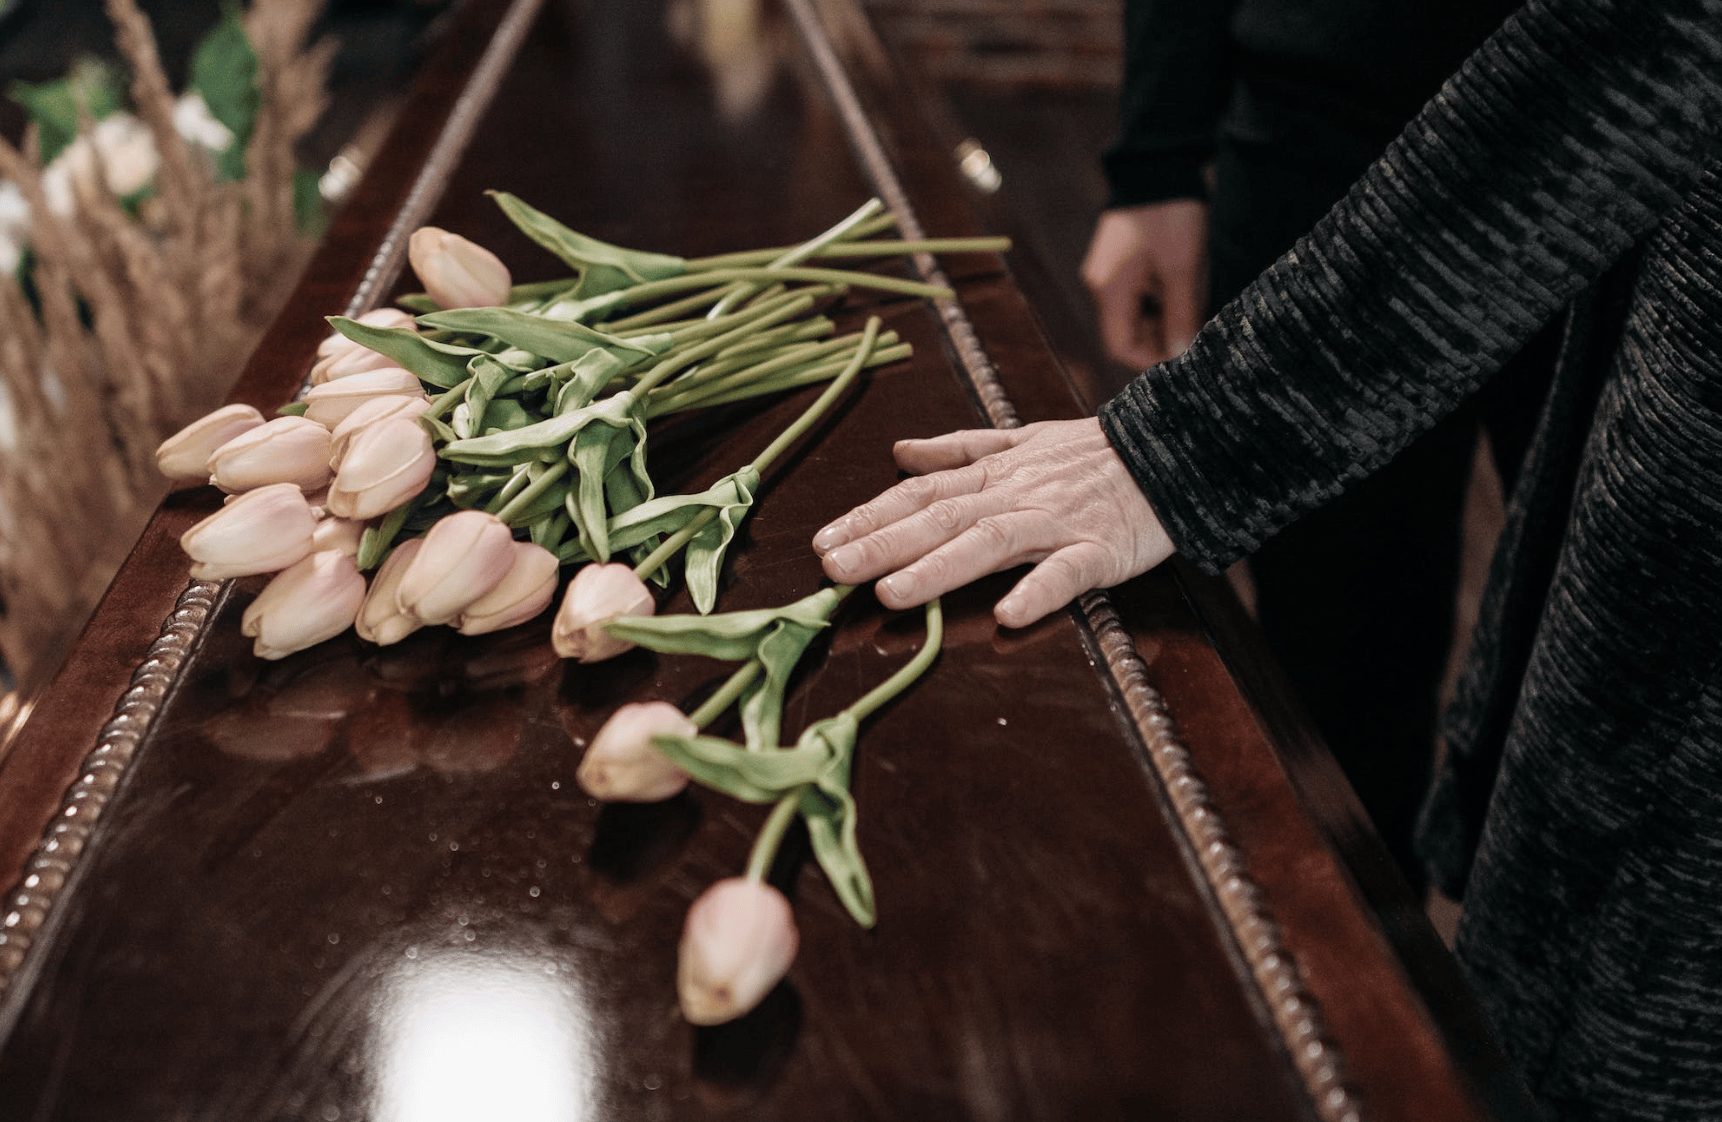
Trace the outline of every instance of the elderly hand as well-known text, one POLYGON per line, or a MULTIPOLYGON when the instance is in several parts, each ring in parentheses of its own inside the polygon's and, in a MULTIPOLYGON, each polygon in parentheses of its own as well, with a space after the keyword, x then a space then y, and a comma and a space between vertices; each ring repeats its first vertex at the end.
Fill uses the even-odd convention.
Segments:
POLYGON ((1036 423, 1014 430, 965 430, 930 439, 898 441, 893 451, 900 467, 916 475, 825 527, 812 540, 830 579, 851 584, 879 578, 875 593, 883 604, 896 610, 915 606, 986 575, 1025 562, 1037 563, 994 608, 997 621, 1010 628, 1029 625, 1090 589, 1117 584, 1164 561, 1174 550, 1154 511, 1107 440, 1097 419, 1036 423))

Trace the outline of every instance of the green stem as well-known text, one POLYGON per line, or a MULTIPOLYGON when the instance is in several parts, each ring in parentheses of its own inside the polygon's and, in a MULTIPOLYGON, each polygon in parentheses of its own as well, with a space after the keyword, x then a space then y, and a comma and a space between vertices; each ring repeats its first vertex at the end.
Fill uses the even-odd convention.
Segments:
MULTIPOLYGON (((748 261, 767 262, 795 249, 797 245, 787 245, 760 249, 688 259, 685 263, 685 269, 688 273, 709 271, 719 268, 731 267, 737 263, 730 259, 744 258, 748 261)), ((887 213, 873 218, 849 232, 852 238, 861 239, 889 230, 896 225, 897 221, 895 214, 887 213)))
POLYGON ((694 325, 671 333, 671 347, 677 347, 725 333, 739 324, 753 322, 749 318, 769 308, 774 309, 795 301, 803 296, 816 299, 838 292, 840 286, 830 285, 813 285, 805 288, 794 294, 786 294, 762 301, 745 312, 734 312, 714 318, 697 320, 694 325))
POLYGON ((733 387, 809 362, 847 351, 854 346, 857 336, 853 335, 814 344, 793 344, 785 347, 776 355, 766 357, 761 353, 743 354, 707 363, 655 391, 653 399, 676 397, 707 389, 720 384, 733 387))
POLYGON ((832 382, 798 418, 781 432, 752 462, 753 470, 763 474, 778 457, 805 434, 846 390, 866 364, 872 353, 881 325, 880 319, 875 316, 867 321, 858 348, 849 362, 832 382))
POLYGON ((495 516, 507 525, 562 478, 568 471, 570 466, 566 458, 555 462, 505 503, 495 516))
MULTIPOLYGON (((771 260, 766 267, 771 270, 800 264, 825 246, 841 241, 883 209, 883 204, 877 197, 869 200, 849 216, 824 232, 771 260)), ((708 317, 717 317, 751 295, 759 286, 744 287, 723 297, 708 313, 708 317)))
POLYGON ((422 416, 434 419, 439 419, 461 402, 475 379, 469 377, 436 397, 432 401, 422 416))
POLYGON ((601 328, 611 334, 624 335, 636 329, 654 327, 680 319, 684 313, 698 311, 716 302, 735 286, 720 284, 709 289, 631 316, 604 323, 601 328))
POLYGON ((360 569, 367 571, 379 565, 391 548, 394 540, 402 529, 417 500, 416 499, 389 512, 376 526, 367 528, 362 535, 360 549, 355 559, 360 569))
MULTIPOLYGON (((880 319, 872 316, 868 321, 856 353, 829 387, 793 422, 756 457, 749 466, 762 474, 781 453, 807 432, 853 380, 866 363, 878 334, 880 319)), ((718 507, 707 507, 694 516, 687 524, 668 537, 634 567, 634 574, 644 582, 718 516, 718 507)))
MULTIPOLYGON (((656 417, 675 412, 726 405, 825 381, 840 373, 846 363, 846 359, 834 359, 809 367, 797 366, 790 371, 768 379, 734 382, 730 379, 699 388, 698 392, 672 396, 651 402, 649 416, 656 417)), ((875 350, 865 366, 872 368, 890 364, 908 357, 914 352, 911 345, 904 343, 875 350)))
POLYGON ((891 676, 848 707, 846 711, 859 723, 900 694, 917 680, 937 657, 942 643, 943 622, 940 601, 936 598, 925 605, 926 638, 922 647, 911 660, 891 676))
POLYGON ((779 799, 766 821, 751 850, 745 874, 748 880, 762 884, 774 860, 789 825, 794 819, 801 798, 803 787, 797 787, 779 799))
POLYGON ((532 480, 528 470, 530 463, 517 465, 509 479, 504 483, 487 507, 489 513, 496 514, 513 500, 525 487, 529 486, 532 480))
POLYGON ((665 296, 733 281, 781 281, 844 284, 916 297, 947 298, 955 294, 947 287, 856 270, 802 267, 780 269, 760 268, 730 268, 695 274, 686 274, 637 285, 598 297, 587 307, 596 312, 648 303, 665 296))
POLYGON ((635 394, 642 395, 674 374, 714 354, 760 330, 799 316, 812 307, 813 297, 797 295, 780 304, 775 302, 762 308, 738 314, 731 329, 672 355, 653 366, 632 388, 635 394))
MULTIPOLYGON (((810 259, 845 259, 904 256, 920 253, 942 254, 1004 252, 1011 248, 1011 238, 991 237, 864 241, 851 240, 823 247, 811 254, 810 259)), ((775 250, 758 250, 719 255, 691 260, 687 264, 687 273, 702 272, 723 268, 760 266, 769 263, 779 251, 775 250)))
POLYGON ((757 659, 751 659, 740 667, 705 701, 688 715, 695 727, 702 730, 729 708, 758 676, 763 668, 757 659))

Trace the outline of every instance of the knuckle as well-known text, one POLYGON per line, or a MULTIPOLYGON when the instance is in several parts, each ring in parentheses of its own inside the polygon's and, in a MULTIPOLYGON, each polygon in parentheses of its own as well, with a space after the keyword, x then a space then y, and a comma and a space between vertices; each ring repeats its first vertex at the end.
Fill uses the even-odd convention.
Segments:
POLYGON ((973 531, 981 544, 992 552, 999 553, 1009 552, 1014 548, 1016 536, 1011 527, 1005 520, 995 516, 988 516, 978 520, 973 527, 973 531))
POLYGON ((947 534, 955 534, 964 527, 965 518, 962 504, 952 500, 942 500, 927 507, 925 514, 932 526, 947 534))

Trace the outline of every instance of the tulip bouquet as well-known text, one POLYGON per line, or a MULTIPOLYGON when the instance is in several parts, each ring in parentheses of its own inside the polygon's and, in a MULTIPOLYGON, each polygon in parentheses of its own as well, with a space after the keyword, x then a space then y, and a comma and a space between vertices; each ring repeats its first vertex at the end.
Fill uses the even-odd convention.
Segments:
POLYGON ((742 801, 773 804, 741 877, 719 881, 697 900, 687 916, 679 955, 678 990, 684 1017, 698 1025, 732 1020, 753 1009, 788 971, 799 941, 790 904, 766 879, 788 826, 798 817, 805 823, 813 853, 841 902, 859 924, 871 928, 876 916, 872 883, 857 843, 857 810, 849 785, 860 723, 914 683, 936 659, 942 640, 942 613, 937 600, 926 607, 926 641, 908 663, 847 707, 806 727, 792 747, 779 747, 785 691, 796 665, 851 589, 838 585, 779 608, 708 615, 680 615, 619 619, 606 626, 616 638, 663 653, 695 654, 741 665, 691 714, 661 700, 621 706, 595 737, 576 774, 583 790, 603 800, 641 802, 668 799, 693 781, 742 801), (704 734, 703 730, 732 707, 738 707, 743 743, 704 734))
POLYGON ((550 606, 565 570, 574 569, 552 631, 558 653, 587 662, 613 657, 633 645, 610 621, 654 615, 653 582, 667 586, 676 560, 698 611, 713 610, 723 561, 772 464, 813 428, 865 370, 903 359, 911 349, 874 317, 859 331, 840 335, 827 311, 854 288, 913 296, 945 295, 944 288, 830 262, 930 252, 998 251, 1005 238, 891 240, 894 220, 876 199, 802 244, 694 259, 620 248, 578 233, 510 194, 492 193, 509 220, 571 270, 560 279, 518 285, 495 254, 456 234, 427 226, 410 238, 409 259, 426 291, 357 318, 331 317, 335 332, 320 346, 304 397, 269 419, 247 405, 230 405, 198 420, 160 445, 157 465, 175 479, 206 479, 231 496, 223 508, 188 531, 181 540, 200 580, 277 574, 244 615, 258 656, 275 659, 354 628, 364 640, 387 646, 430 624, 474 635, 522 624, 550 606), (698 492, 658 495, 647 465, 653 423, 673 415, 742 402, 828 382, 802 414, 754 457, 698 492))

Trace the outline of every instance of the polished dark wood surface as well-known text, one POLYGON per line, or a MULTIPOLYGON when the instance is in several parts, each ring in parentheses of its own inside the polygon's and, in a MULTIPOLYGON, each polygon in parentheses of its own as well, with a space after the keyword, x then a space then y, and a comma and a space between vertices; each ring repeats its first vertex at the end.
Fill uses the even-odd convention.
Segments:
MULTIPOLYGON (((777 874, 796 902, 803 949, 788 981, 753 1016, 718 1030, 692 1030, 673 1007, 674 945, 687 904, 708 882, 739 870, 760 813, 696 792, 654 808, 598 808, 572 782, 581 747, 621 699, 697 697, 721 669, 637 652, 604 667, 564 667, 548 648, 548 621, 478 640, 427 634, 381 652, 344 639, 273 665, 253 660, 236 624, 255 587, 241 581, 219 605, 0 1008, 0 1119, 1103 1118, 1302 1120, 1324 1115, 1290 1049, 1331 1048, 1365 1119, 1482 1119, 1471 1062, 1455 1060, 1439 1019, 1411 983, 1390 936, 1213 640, 1223 630, 1170 571, 1123 589, 1119 603, 1151 683, 1175 716, 1308 992, 1271 995, 1252 976, 1252 948, 1208 878, 1095 635, 1077 612, 1016 634, 998 631, 988 613, 1002 578, 949 598, 947 648, 932 676, 868 725, 855 781, 882 920, 870 934, 851 924, 797 842, 777 874), (1270 1000, 1319 1005, 1325 1038, 1287 1040, 1270 1000)), ((550 3, 451 175, 432 220, 495 246, 525 280, 552 269, 481 197, 487 186, 515 191, 601 237, 691 254, 790 241, 815 231, 877 189, 851 151, 857 139, 791 25, 774 12, 746 56, 668 35, 657 4, 550 3)), ((853 300, 847 321, 876 310, 918 348, 914 361, 880 372, 769 485, 728 572, 725 608, 775 603, 818 586, 808 538, 826 519, 891 482, 890 441, 981 423, 974 390, 937 315, 923 302, 853 300)), ((217 499, 188 491, 164 504, 59 678, 0 759, 0 871, 20 870, 185 581, 173 539, 217 499)), ((504 6, 473 3, 414 94, 415 106, 236 392, 268 406, 291 396, 321 331, 317 315, 348 304, 504 6)), ((922 221, 940 234, 975 230, 975 213, 851 6, 833 2, 819 17, 922 221)), ((1078 408, 1015 281, 996 257, 952 262, 963 306, 1024 419, 1073 415, 1078 408)), ((856 603, 792 707, 795 723, 829 711, 903 661, 919 640, 919 622, 856 603)), ((708 416, 654 440, 654 463, 674 487, 736 467, 803 403, 796 398, 757 415, 708 416)))

